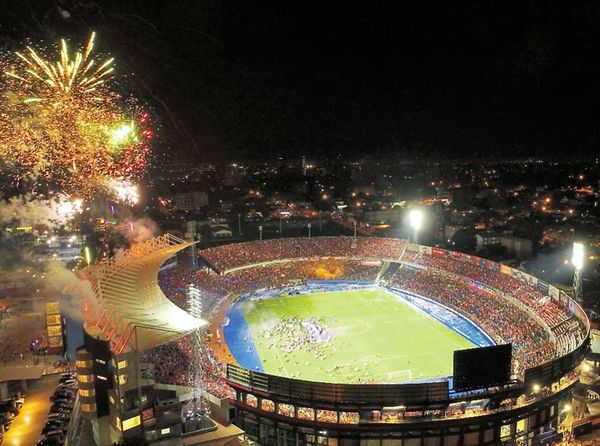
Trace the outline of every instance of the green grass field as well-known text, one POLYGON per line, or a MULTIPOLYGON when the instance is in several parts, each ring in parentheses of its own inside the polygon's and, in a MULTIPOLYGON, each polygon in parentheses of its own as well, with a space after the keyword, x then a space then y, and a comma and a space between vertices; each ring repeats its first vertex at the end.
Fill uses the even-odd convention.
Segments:
POLYGON ((267 373, 307 380, 341 383, 356 382, 400 383, 452 374, 453 351, 476 346, 471 342, 429 316, 411 306, 384 289, 372 288, 363 290, 314 293, 309 295, 287 296, 244 303, 242 308, 255 346, 267 373), (332 340, 317 342, 312 350, 297 348, 289 352, 284 351, 279 337, 270 336, 266 334, 273 326, 290 317, 305 319, 317 318, 326 333, 332 335, 332 340))

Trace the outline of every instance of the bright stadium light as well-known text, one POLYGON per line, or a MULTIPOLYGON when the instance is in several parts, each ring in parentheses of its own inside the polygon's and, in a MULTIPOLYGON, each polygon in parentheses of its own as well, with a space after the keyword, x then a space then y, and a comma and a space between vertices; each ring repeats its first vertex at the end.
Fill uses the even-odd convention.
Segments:
POLYGON ((413 242, 418 244, 418 231, 421 229, 423 220, 423 212, 419 210, 414 209, 409 212, 409 225, 413 228, 414 232, 414 237, 413 242))
POLYGON ((576 241, 573 245, 572 263, 577 271, 583 269, 584 260, 585 254, 584 245, 576 241))

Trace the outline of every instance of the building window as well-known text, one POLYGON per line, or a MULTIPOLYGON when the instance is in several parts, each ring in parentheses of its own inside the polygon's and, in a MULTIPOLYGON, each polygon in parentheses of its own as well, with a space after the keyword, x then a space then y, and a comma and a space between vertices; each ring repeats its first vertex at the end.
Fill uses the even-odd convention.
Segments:
POLYGON ((76 364, 75 362, 76 368, 91 368, 92 366, 92 365, 91 361, 80 360, 76 360, 76 364))
POLYGON ((119 416, 116 416, 115 419, 115 428, 120 431, 122 430, 121 421, 119 416))
POLYGON ((111 395, 109 395, 109 399, 110 403, 114 406, 116 405, 116 402, 113 396, 111 395))
POLYGON ((126 384, 128 381, 128 375, 126 374, 123 374, 119 375, 119 384, 122 385, 126 384))
POLYGON ((96 360, 95 358, 96 363, 103 364, 103 365, 106 364, 106 361, 97 358, 96 360))
POLYGON ((82 397, 90 397, 95 396, 95 389, 80 389, 79 391, 79 395, 82 397))
POLYGON ((101 375, 97 375, 97 377, 98 379, 103 381, 107 381, 107 378, 105 376, 101 375))
POLYGON ((160 434, 162 435, 166 435, 170 433, 170 428, 164 428, 160 430, 160 434))
POLYGON ((127 368, 128 364, 128 362, 127 360, 123 360, 118 362, 118 369, 120 369, 127 368))
POLYGON ((96 408, 94 404, 81 403, 81 408, 82 412, 87 412, 85 413, 94 412, 96 408))
POLYGON ((94 382, 93 376, 91 375, 84 375, 78 374, 77 376, 77 380, 81 383, 90 383, 94 382))
POLYGON ((141 418, 139 415, 134 417, 123 421, 122 426, 123 431, 127 431, 128 430, 136 427, 140 425, 141 423, 141 418))

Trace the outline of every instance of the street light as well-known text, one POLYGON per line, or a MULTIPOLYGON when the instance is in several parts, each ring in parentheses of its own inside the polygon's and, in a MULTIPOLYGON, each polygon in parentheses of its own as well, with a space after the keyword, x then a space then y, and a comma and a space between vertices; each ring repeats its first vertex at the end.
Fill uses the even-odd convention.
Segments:
POLYGON ((419 210, 414 209, 409 212, 409 222, 414 231, 414 236, 413 241, 415 244, 418 243, 418 231, 421 229, 423 220, 423 213, 419 210))
POLYGON ((573 245, 572 262, 575 269, 573 281, 573 296, 578 303, 582 304, 582 270, 584 265, 585 253, 585 249, 583 244, 579 242, 575 242, 573 245))

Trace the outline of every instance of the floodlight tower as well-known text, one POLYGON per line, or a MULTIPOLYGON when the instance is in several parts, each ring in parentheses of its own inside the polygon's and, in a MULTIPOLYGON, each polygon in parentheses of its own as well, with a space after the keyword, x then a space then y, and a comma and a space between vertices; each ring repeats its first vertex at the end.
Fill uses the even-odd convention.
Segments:
MULTIPOLYGON (((192 396, 189 401, 186 421, 196 424, 205 416, 203 404, 203 371, 200 362, 192 359, 190 362, 190 374, 192 378, 193 387, 192 396)), ((186 295, 189 313, 196 318, 202 318, 202 304, 201 293, 198 287, 194 284, 188 284, 186 287, 186 295)), ((193 332, 192 339, 191 351, 195 353, 200 352, 202 347, 202 332, 200 327, 193 332)))
POLYGON ((572 263, 575 268, 573 280, 573 296, 578 303, 582 304, 583 300, 582 291, 582 271, 584 264, 585 252, 584 245, 579 242, 575 242, 573 245, 572 263))
POLYGON ((416 209, 414 209, 409 212, 409 221, 410 225, 413 229, 414 232, 413 237, 413 241, 415 244, 418 243, 418 231, 421 229, 423 220, 423 212, 416 209))

